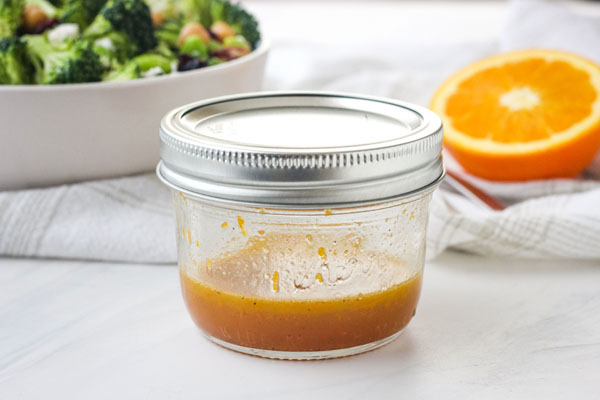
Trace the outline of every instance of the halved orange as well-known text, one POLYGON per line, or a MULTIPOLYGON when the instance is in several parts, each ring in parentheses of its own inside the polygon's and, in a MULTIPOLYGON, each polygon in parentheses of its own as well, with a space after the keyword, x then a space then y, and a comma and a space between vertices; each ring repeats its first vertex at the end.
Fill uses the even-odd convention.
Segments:
POLYGON ((600 67, 591 61, 566 52, 549 50, 524 50, 497 55, 481 60, 461 70, 448 79, 436 92, 431 103, 431 109, 442 118, 444 125, 444 146, 467 171, 480 177, 493 180, 514 181, 573 176, 581 172, 592 160, 600 147, 600 67))

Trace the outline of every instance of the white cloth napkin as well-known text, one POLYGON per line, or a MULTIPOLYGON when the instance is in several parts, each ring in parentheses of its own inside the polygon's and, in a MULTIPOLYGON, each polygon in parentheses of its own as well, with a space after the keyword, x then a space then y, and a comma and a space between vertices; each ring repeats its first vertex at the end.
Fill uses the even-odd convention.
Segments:
MULTIPOLYGON (((600 62, 600 21, 568 10, 560 4, 537 1, 513 1, 510 6, 506 32, 500 43, 466 43, 454 46, 405 46, 398 48, 391 44, 365 48, 350 46, 335 47, 279 43, 273 48, 264 89, 312 89, 357 92, 391 97, 426 105, 436 87, 452 72, 471 62, 504 49, 527 47, 545 47, 569 49, 600 62)), ((168 190, 151 174, 35 190, 0 193, 0 255, 164 263, 176 261, 174 223, 168 190)), ((600 259, 600 184, 596 167, 590 167, 585 179, 505 184, 487 182, 464 175, 476 184, 509 203, 510 207, 501 212, 480 210, 464 198, 439 190, 433 198, 428 238, 428 258, 434 257, 448 247, 488 255, 546 258, 552 257, 600 259)))

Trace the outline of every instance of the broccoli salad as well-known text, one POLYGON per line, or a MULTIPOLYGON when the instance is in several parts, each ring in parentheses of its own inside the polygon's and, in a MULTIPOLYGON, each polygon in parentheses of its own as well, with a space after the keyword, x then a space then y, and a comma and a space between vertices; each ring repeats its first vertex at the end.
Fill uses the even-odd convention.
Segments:
POLYGON ((162 75, 191 70, 222 63, 244 56, 256 48, 260 40, 258 25, 254 17, 238 5, 225 0, 0 0, 0 84, 11 85, 34 84, 61 84, 106 81, 121 81, 162 75))

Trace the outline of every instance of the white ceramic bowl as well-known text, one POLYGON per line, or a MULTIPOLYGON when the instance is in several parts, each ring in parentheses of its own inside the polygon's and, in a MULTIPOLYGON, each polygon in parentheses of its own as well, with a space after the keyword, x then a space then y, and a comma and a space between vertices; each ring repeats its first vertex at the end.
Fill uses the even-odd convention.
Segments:
POLYGON ((258 48, 244 57, 219 65, 172 75, 124 82, 36 86, 0 86, 0 190, 18 189, 133 174, 153 170, 159 159, 159 144, 158 131, 161 118, 171 109, 190 102, 223 95, 260 90, 269 46, 264 38, 258 48))

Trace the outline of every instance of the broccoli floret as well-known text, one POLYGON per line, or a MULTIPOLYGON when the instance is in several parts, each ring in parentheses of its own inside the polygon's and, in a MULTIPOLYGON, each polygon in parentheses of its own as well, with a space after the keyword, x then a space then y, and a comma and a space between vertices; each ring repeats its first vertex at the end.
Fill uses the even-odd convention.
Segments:
POLYGON ((27 84, 31 83, 31 78, 33 74, 33 67, 28 57, 26 44, 19 37, 11 37, 0 40, 0 84, 27 84))
POLYGON ((221 64, 226 62, 225 60, 215 57, 210 57, 208 61, 208 66, 211 66, 221 64))
POLYGON ((138 56, 131 60, 133 62, 139 65, 141 70, 142 74, 152 69, 160 68, 164 74, 169 74, 171 71, 171 64, 174 60, 161 56, 162 55, 148 53, 138 56))
POLYGON ((84 32, 84 37, 94 38, 95 39, 106 35, 112 31, 124 33, 136 47, 136 54, 144 53, 158 45, 154 30, 150 10, 146 3, 142 0, 109 0, 104 6, 91 24, 84 32))
POLYGON ((42 35, 33 35, 27 37, 27 46, 36 70, 36 83, 48 84, 77 83, 100 81, 104 68, 97 54, 93 51, 93 47, 91 42, 82 39, 57 45, 51 43, 42 35))
POLYGON ((103 81, 122 81, 138 79, 142 76, 140 67, 137 63, 133 62, 129 62, 122 67, 118 69, 112 71, 103 77, 103 81))
POLYGON ((191 36, 186 39, 182 45, 180 50, 181 54, 187 54, 198 59, 206 61, 209 55, 208 52, 208 47, 206 43, 202 39, 197 36, 191 36))
POLYGON ((237 47, 245 49, 250 50, 250 46, 243 36, 239 35, 235 36, 227 37, 223 40, 223 46, 226 47, 237 47))
POLYGON ((22 21, 22 15, 25 4, 25 0, 0 0, 0 39, 8 37, 14 36, 22 21))
POLYGON ((82 31, 92 22, 105 4, 107 0, 66 0, 61 19, 61 22, 77 23, 82 31))
POLYGON ((258 23, 254 17, 237 4, 234 4, 228 1, 216 0, 212 0, 210 9, 211 17, 211 23, 218 21, 223 21, 230 25, 235 32, 243 36, 254 49, 256 47, 260 40, 260 33, 258 29, 258 23))
POLYGON ((167 58, 172 59, 176 59, 177 57, 175 53, 172 49, 169 44, 164 41, 160 40, 158 44, 151 52, 151 53, 160 55, 167 58))
POLYGON ((111 63, 115 62, 119 64, 123 64, 137 54, 137 46, 134 45, 126 34, 113 31, 102 37, 95 40, 94 43, 95 52, 100 55, 102 59, 106 57, 110 59, 111 63))
POLYGON ((157 54, 148 53, 148 54, 139 55, 128 62, 123 66, 105 75, 103 81, 120 81, 136 79, 143 77, 148 73, 158 71, 157 75, 167 74, 171 72, 171 64, 172 60, 157 54))
POLYGON ((181 17, 166 19, 165 23, 156 29, 156 37, 162 42, 166 43, 170 48, 175 50, 178 49, 178 40, 180 32, 184 25, 184 19, 181 17))
POLYGON ((214 0, 180 0, 180 6, 179 6, 183 13, 186 20, 187 21, 197 22, 208 28, 212 24, 211 9, 211 2, 214 0))

